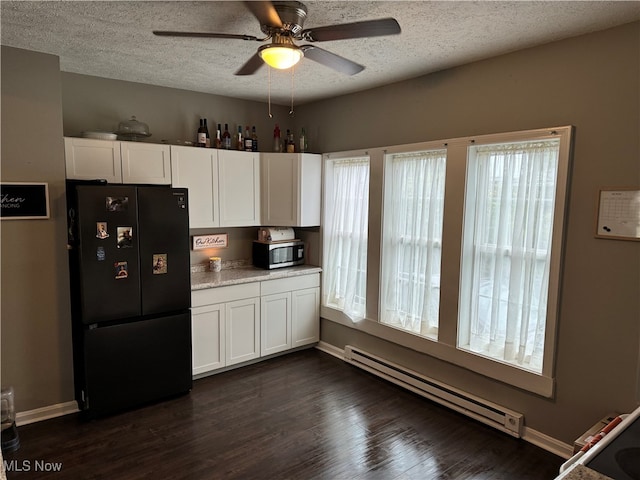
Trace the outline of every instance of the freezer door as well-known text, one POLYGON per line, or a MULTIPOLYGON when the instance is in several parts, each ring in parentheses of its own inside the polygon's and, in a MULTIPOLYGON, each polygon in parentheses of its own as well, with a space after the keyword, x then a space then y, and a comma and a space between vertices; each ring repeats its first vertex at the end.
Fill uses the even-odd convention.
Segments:
POLYGON ((84 385, 80 390, 84 392, 84 399, 79 399, 82 408, 90 415, 104 415, 189 391, 192 385, 191 368, 191 327, 190 312, 185 313, 102 327, 85 329, 83 354, 85 358, 85 368, 84 385))
POLYGON ((81 185, 76 187, 76 205, 73 207, 78 237, 78 259, 77 266, 72 273, 72 287, 80 291, 75 293, 80 300, 80 317, 83 324, 88 324, 139 316, 141 311, 138 251, 137 201, 135 188, 126 186, 97 186, 81 185))
POLYGON ((140 267, 142 306, 142 314, 147 315, 184 310, 190 308, 190 256, 187 188, 138 187, 138 199, 140 240, 140 267))

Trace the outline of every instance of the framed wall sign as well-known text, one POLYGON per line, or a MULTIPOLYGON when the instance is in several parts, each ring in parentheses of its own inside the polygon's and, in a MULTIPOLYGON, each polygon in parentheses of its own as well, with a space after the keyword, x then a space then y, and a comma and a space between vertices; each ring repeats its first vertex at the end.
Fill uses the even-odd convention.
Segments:
POLYGON ((198 250, 210 248, 223 248, 228 246, 228 234, 211 234, 209 235, 201 235, 192 237, 193 242, 192 247, 193 250, 198 250))
POLYGON ((3 220, 15 219, 13 220, 32 219, 48 219, 50 215, 49 204, 48 183, 42 183, 4 182, 0 184, 0 218, 3 220))
POLYGON ((640 241, 640 189, 632 188, 601 188, 599 194, 598 205, 596 238, 604 238, 640 241))

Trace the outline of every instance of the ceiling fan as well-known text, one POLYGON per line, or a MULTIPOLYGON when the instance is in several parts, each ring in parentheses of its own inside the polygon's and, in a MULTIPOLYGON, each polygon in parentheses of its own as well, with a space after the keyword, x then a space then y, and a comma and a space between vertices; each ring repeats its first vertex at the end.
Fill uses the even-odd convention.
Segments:
POLYGON ((237 39, 262 42, 271 39, 271 43, 261 47, 234 75, 252 75, 265 63, 275 68, 286 69, 291 67, 304 57, 347 75, 355 75, 366 67, 314 45, 309 44, 298 46, 293 41, 298 40, 310 42, 318 42, 398 34, 402 31, 395 18, 388 18, 304 29, 303 25, 307 15, 307 8, 303 3, 296 1, 245 1, 247 9, 260 21, 261 31, 267 36, 261 39, 250 35, 234 34, 168 31, 152 31, 157 36, 194 37, 237 39))

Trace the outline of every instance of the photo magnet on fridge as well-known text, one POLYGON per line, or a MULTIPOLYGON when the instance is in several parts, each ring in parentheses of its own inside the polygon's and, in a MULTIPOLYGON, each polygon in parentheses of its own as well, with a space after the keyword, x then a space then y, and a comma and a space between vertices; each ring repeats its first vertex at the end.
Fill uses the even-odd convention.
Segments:
POLYGON ((153 274, 166 274, 168 265, 167 262, 167 254, 153 254, 153 274))
POLYGON ((110 212, 114 212, 125 211, 128 209, 128 201, 129 201, 128 197, 106 197, 106 210, 110 212))
POLYGON ((96 225, 96 231, 97 229, 96 237, 100 239, 104 239, 109 237, 109 235, 107 229, 107 223, 105 222, 97 222, 96 225))
POLYGON ((133 231, 132 227, 117 227, 117 248, 133 248, 133 231))
POLYGON ((106 255, 104 247, 100 246, 97 249, 96 253, 96 257, 98 261, 103 261, 106 259, 106 255))
POLYGON ((116 262, 114 263, 115 271, 116 272, 115 277, 116 279, 120 279, 127 278, 128 276, 128 264, 125 260, 120 262, 116 262))

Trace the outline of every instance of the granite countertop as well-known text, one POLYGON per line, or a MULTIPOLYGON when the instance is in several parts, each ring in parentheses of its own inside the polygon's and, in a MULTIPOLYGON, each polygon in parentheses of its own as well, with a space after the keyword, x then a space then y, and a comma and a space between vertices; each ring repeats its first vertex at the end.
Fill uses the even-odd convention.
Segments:
POLYGON ((191 287, 192 291, 223 286, 234 285, 246 283, 284 278, 321 272, 321 267, 309 265, 298 266, 267 270, 251 266, 247 266, 236 268, 223 269, 219 272, 212 272, 208 271, 191 273, 191 287))
POLYGON ((575 464, 570 467, 561 475, 556 479, 567 480, 613 480, 613 479, 581 464, 575 464))

